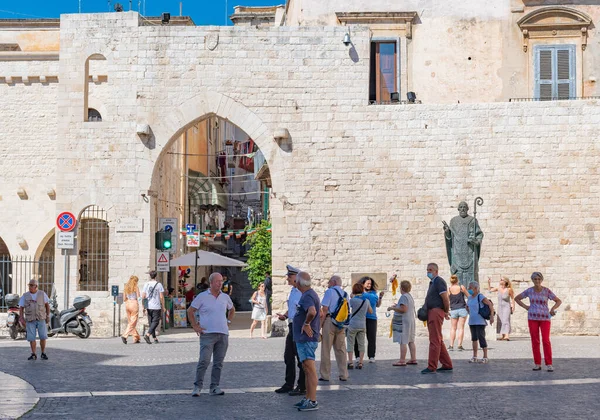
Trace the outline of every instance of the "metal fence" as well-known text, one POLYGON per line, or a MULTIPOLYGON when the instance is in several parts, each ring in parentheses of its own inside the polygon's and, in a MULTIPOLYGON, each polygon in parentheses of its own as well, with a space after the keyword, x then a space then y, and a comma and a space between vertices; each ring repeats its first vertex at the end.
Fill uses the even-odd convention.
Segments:
POLYGON ((78 267, 79 279, 78 290, 83 291, 108 291, 109 239, 109 226, 106 220, 106 212, 101 208, 97 206, 89 206, 81 213, 78 236, 79 242, 79 269, 78 267))
POLYGON ((596 100, 600 99, 600 96, 590 96, 586 97, 564 97, 560 98, 552 97, 545 97, 535 98, 531 97, 525 98, 510 98, 508 102, 538 102, 545 101, 574 100, 596 100))
POLYGON ((50 296, 54 282, 54 258, 42 258, 38 260, 30 256, 21 256, 11 257, 4 255, 0 257, 0 312, 6 312, 7 308, 5 300, 5 296, 12 293, 20 296, 28 290, 27 283, 32 279, 38 280, 39 290, 42 290, 50 296))

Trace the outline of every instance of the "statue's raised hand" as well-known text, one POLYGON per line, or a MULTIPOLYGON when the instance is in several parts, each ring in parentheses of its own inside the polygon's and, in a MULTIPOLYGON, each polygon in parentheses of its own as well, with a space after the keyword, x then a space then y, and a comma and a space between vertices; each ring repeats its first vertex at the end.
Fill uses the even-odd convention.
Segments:
POLYGON ((448 225, 445 221, 442 221, 443 225, 444 232, 447 233, 451 230, 450 229, 448 225))

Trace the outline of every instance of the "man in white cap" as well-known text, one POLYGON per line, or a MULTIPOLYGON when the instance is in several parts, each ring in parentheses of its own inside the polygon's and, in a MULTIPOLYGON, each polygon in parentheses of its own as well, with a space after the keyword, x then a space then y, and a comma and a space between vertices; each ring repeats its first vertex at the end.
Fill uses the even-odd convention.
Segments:
POLYGON ((304 372, 303 367, 298 358, 296 345, 293 339, 293 329, 292 322, 296 312, 296 308, 302 294, 296 286, 296 278, 300 270, 290 265, 287 265, 287 282, 291 287, 287 302, 288 310, 283 314, 276 314, 280 320, 288 320, 288 333, 286 339, 284 354, 284 359, 286 367, 285 384, 274 392, 279 393, 288 393, 292 396, 304 395, 306 389, 304 372), (296 389, 294 386, 296 375, 296 364, 299 369, 298 381, 296 389))
POLYGON ((36 330, 40 340, 41 354, 41 359, 47 360, 48 358, 45 352, 47 336, 47 325, 50 319, 50 309, 48 295, 43 291, 38 290, 38 283, 36 279, 31 279, 28 285, 29 291, 23 294, 20 299, 19 304, 19 310, 20 322, 25 325, 27 332, 26 337, 30 344, 31 351, 31 355, 27 360, 37 360, 36 349, 36 330))

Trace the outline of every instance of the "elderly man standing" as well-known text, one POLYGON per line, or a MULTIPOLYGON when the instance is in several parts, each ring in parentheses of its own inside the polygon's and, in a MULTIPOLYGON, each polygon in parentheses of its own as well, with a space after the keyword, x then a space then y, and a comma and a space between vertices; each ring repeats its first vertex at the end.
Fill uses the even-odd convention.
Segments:
POLYGON ((427 276, 430 280, 428 291, 426 297, 425 304, 428 315, 427 324, 429 335, 429 352, 428 367, 424 369, 421 373, 426 374, 436 373, 436 371, 444 371, 449 372, 453 370, 452 362, 443 340, 442 327, 444 319, 450 319, 449 314, 450 306, 448 290, 445 280, 438 275, 438 265, 434 263, 429 263, 427 267, 427 276), (438 369, 438 362, 443 366, 438 369))
POLYGON ((36 331, 39 336, 41 351, 41 359, 49 360, 45 352, 47 336, 47 325, 49 324, 50 312, 49 300, 47 294, 43 291, 38 290, 38 282, 34 279, 30 279, 28 286, 29 290, 21 296, 19 303, 19 312, 20 322, 25 325, 27 331, 26 336, 27 340, 30 344, 31 351, 31 355, 27 360, 37 360, 36 349, 36 331))
POLYGON ((293 334, 293 320, 296 313, 296 307, 303 293, 296 287, 297 274, 300 270, 290 265, 287 265, 287 282, 291 287, 287 303, 288 309, 285 314, 277 314, 279 320, 283 320, 288 319, 288 333, 286 338, 284 354, 284 359, 286 367, 285 384, 281 387, 275 390, 276 393, 288 393, 292 396, 304 395, 306 391, 305 374, 297 352, 293 334), (294 388, 296 373, 296 364, 299 369, 297 388, 294 388))
POLYGON ((306 378, 306 395, 299 403, 295 404, 299 411, 310 411, 318 409, 318 403, 316 399, 317 382, 317 377, 315 357, 316 350, 318 346, 320 325, 319 315, 320 303, 319 297, 311 287, 311 278, 309 274, 305 272, 299 272, 297 280, 297 287, 302 292, 293 321, 293 333, 297 348, 298 356, 303 365, 306 378))
POLYGON ((229 333, 228 322, 233 319, 235 312, 232 302, 228 294, 222 292, 223 278, 220 273, 212 273, 209 278, 209 289, 197 295, 189 307, 187 312, 193 328, 200 337, 200 353, 192 397, 198 397, 202 388, 205 373, 212 357, 213 363, 209 396, 225 395, 219 387, 221 372, 228 345, 228 337, 229 333), (196 317, 197 310, 199 314, 199 323, 196 317))
POLYGON ((330 278, 327 289, 324 295, 321 303, 320 322, 322 330, 321 362, 320 365, 320 381, 330 381, 331 367, 330 353, 333 346, 338 369, 339 379, 342 381, 347 381, 348 375, 345 328, 340 328, 333 324, 332 319, 332 314, 336 309, 340 300, 348 297, 347 293, 341 288, 342 284, 342 280, 339 276, 335 275, 330 278))

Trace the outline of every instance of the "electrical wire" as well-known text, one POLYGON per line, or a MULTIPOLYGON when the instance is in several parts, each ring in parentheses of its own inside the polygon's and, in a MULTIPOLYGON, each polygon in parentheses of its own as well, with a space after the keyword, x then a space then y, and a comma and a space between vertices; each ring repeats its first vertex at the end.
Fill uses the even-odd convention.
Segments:
POLYGON ((44 17, 35 15, 21 13, 4 10, 0 9, 0 12, 15 15, 25 16, 30 17, 44 19, 49 19, 48 17, 44 17))

